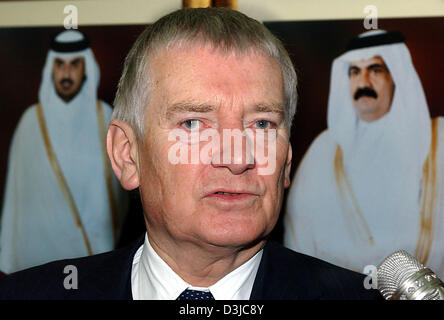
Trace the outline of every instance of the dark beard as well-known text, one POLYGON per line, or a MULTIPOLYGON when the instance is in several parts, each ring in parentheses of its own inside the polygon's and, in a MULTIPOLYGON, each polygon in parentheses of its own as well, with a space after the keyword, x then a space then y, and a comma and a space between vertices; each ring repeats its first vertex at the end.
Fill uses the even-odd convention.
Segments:
MULTIPOLYGON (((86 79, 86 77, 84 77, 78 89, 74 92, 70 94, 64 94, 63 92, 59 92, 56 87, 56 92, 59 97, 66 103, 69 103, 81 90, 83 86, 86 79)), ((72 83, 73 81, 70 79, 62 79, 60 82, 68 81, 72 83)))

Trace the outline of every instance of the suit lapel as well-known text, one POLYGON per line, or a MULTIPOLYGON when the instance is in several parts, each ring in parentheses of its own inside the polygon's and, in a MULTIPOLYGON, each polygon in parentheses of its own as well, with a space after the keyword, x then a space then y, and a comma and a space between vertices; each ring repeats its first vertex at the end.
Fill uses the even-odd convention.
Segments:
POLYGON ((116 251, 115 253, 109 261, 104 263, 109 263, 113 265, 108 266, 101 276, 100 278, 107 282, 100 287, 105 289, 102 293, 102 297, 109 297, 109 299, 133 300, 132 294, 131 277, 133 261, 135 254, 144 241, 144 235, 125 248, 116 251), (114 279, 114 281, 110 281, 110 279, 114 279))
MULTIPOLYGON (((253 285, 252 292, 250 296, 250 300, 265 300, 286 299, 286 293, 289 284, 287 274, 284 270, 275 270, 279 263, 285 263, 279 255, 277 255, 274 249, 278 245, 268 240, 265 246, 259 268, 253 285)), ((296 298, 296 293, 292 291, 291 296, 292 300, 296 298)))

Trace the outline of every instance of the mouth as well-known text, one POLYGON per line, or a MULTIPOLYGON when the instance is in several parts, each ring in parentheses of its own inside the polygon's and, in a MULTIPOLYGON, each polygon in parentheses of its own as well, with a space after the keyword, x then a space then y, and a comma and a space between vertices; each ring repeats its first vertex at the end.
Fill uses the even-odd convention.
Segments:
POLYGON ((222 195, 238 195, 242 193, 237 193, 223 192, 217 191, 219 192, 215 192, 215 194, 222 195))
POLYGON ((257 207, 261 201, 262 193, 259 189, 248 188, 242 189, 238 187, 234 188, 226 187, 218 187, 204 192, 202 198, 203 203, 211 208, 216 209, 217 212, 230 212, 235 215, 239 214, 239 212, 255 212, 255 210, 251 211, 252 209, 257 207))
POLYGON ((371 99, 376 100, 376 97, 367 95, 363 95, 358 98, 354 100, 361 100, 367 98, 367 99, 371 99))
POLYGON ((239 190, 216 190, 206 194, 204 198, 216 200, 227 201, 234 201, 245 200, 255 198, 259 196, 257 193, 249 191, 239 190))
POLYGON ((68 89, 73 85, 73 81, 69 79, 64 79, 66 80, 62 80, 60 83, 61 85, 64 89, 68 89))

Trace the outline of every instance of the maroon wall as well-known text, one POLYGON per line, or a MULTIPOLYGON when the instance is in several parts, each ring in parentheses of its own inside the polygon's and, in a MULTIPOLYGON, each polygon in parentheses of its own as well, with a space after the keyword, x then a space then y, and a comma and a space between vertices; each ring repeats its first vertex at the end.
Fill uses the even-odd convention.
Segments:
MULTIPOLYGON (((342 51, 349 39, 364 31, 362 20, 348 20, 346 21, 310 21, 288 22, 271 22, 265 23, 284 43, 288 49, 295 65, 299 78, 298 90, 299 94, 298 109, 293 126, 292 139, 294 153, 292 174, 303 155, 315 137, 326 128, 326 117, 331 63, 342 51)), ((2 200, 10 140, 20 116, 27 107, 36 102, 42 70, 51 37, 62 28, 0 28, 0 120, 0 198, 2 200)), ((421 18, 417 19, 379 19, 379 27, 386 30, 400 30, 405 36, 415 65, 424 87, 432 116, 444 115, 444 108, 442 98, 442 87, 444 71, 443 55, 444 51, 444 18, 421 18)), ((116 85, 121 72, 124 58, 138 34, 143 30, 144 26, 101 26, 80 28, 91 38, 91 45, 101 68, 101 78, 99 97, 111 104, 114 98, 116 85)), ((279 240, 282 229, 280 221, 274 237, 279 240)))

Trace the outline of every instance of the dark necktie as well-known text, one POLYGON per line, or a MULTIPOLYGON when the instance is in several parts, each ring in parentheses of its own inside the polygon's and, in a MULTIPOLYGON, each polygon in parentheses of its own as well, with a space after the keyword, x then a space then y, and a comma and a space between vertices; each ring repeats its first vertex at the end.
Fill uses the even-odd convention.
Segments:
POLYGON ((181 293, 177 299, 178 300, 215 300, 211 292, 207 291, 200 291, 188 289, 186 289, 181 293))

